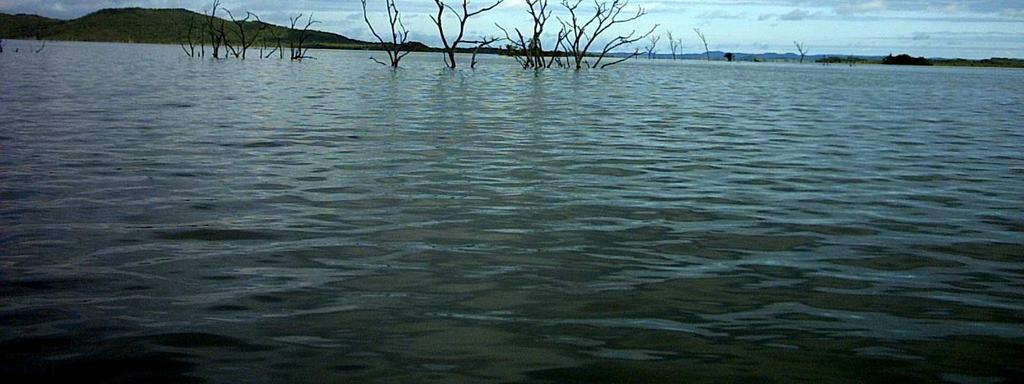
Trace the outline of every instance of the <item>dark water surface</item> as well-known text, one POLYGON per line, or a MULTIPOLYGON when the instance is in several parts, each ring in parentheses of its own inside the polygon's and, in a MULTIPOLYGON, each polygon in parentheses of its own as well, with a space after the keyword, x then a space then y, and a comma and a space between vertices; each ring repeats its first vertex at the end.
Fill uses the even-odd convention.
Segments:
POLYGON ((479 70, 443 71, 437 55, 412 55, 405 70, 393 72, 369 62, 367 52, 317 52, 311 61, 187 59, 174 47, 52 43, 40 54, 4 52, 0 57, 0 382, 31 382, 57 376, 82 381, 211 382, 497 382, 907 381, 994 382, 1023 378, 1024 340, 1024 70, 721 64, 640 60, 605 71, 523 71, 508 60, 487 57, 479 70))

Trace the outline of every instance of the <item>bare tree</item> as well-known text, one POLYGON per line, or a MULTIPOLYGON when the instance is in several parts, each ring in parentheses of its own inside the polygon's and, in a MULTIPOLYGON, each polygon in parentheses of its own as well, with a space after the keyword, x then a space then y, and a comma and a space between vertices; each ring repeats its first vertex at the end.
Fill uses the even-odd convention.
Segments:
POLYGON ((654 58, 656 48, 662 36, 659 35, 652 35, 648 37, 648 43, 645 47, 646 53, 649 60, 654 58))
MULTIPOLYGON (((542 36, 547 22, 551 15, 551 10, 548 9, 549 0, 524 0, 528 7, 527 12, 531 16, 533 23, 532 31, 528 36, 523 34, 518 28, 514 29, 516 36, 512 37, 507 30, 499 25, 496 26, 503 31, 506 39, 511 43, 507 47, 508 54, 514 57, 524 69, 540 69, 549 67, 556 61, 557 53, 550 55, 552 59, 546 59, 542 40, 542 36)), ((561 30, 555 45, 555 51, 557 51, 562 42, 564 35, 561 30)))
POLYGON ((237 19, 229 10, 224 8, 235 28, 232 32, 238 40, 240 45, 237 49, 228 43, 228 47, 232 54, 237 58, 245 59, 247 50, 256 43, 261 33, 267 28, 267 24, 263 23, 261 19, 256 14, 247 11, 244 19, 237 19), (255 24, 255 30, 250 33, 247 32, 246 24, 255 24), (251 23, 250 19, 256 20, 251 23))
POLYGON ((303 15, 301 13, 296 16, 289 18, 290 22, 289 39, 290 56, 292 61, 300 61, 310 57, 306 55, 308 48, 304 47, 304 45, 309 36, 309 28, 313 25, 320 22, 313 20, 313 14, 310 14, 307 19, 306 23, 298 33, 297 40, 294 36, 298 22, 302 19, 303 15))
POLYGON ((670 44, 670 48, 672 56, 672 60, 676 60, 678 51, 682 46, 682 39, 675 39, 670 31, 666 33, 670 44))
POLYGON ((803 43, 793 41, 800 55, 800 63, 802 64, 807 53, 807 51, 803 43))
POLYGON ((380 61, 372 57, 370 59, 382 65, 388 65, 394 68, 398 68, 400 60, 410 52, 407 48, 404 53, 402 51, 407 41, 409 33, 402 22, 400 13, 395 4, 395 0, 385 0, 391 33, 391 41, 387 42, 378 34, 369 20, 367 12, 367 0, 361 0, 363 10, 364 20, 372 33, 379 41, 383 50, 385 50, 389 58, 389 64, 380 61))
MULTIPOLYGON (((276 28, 270 27, 267 30, 267 31, 272 39, 270 43, 274 44, 273 49, 268 49, 267 53, 264 55, 261 47, 261 58, 269 58, 277 53, 282 60, 283 58, 283 38, 278 32, 276 28)), ((264 45, 268 42, 264 39, 264 45)))
POLYGON ((197 43, 201 45, 203 44, 201 40, 201 33, 198 29, 194 12, 190 17, 187 29, 184 33, 179 42, 180 46, 188 57, 197 57, 196 46, 197 43))
POLYGON ((472 52, 470 68, 472 69, 475 68, 478 63, 476 59, 478 54, 481 49, 487 47, 501 39, 497 37, 489 36, 481 36, 479 40, 476 40, 476 45, 472 52))
POLYGON ((706 56, 706 60, 709 61, 711 60, 710 53, 706 37, 705 36, 699 28, 694 28, 694 30, 702 42, 705 48, 706 56))
POLYGON ((217 12, 221 8, 221 4, 220 0, 213 0, 210 13, 207 17, 207 33, 210 39, 213 58, 220 58, 220 50, 222 46, 226 42, 225 21, 216 17, 217 12))
POLYGON ((594 13, 591 17, 584 19, 579 16, 579 7, 583 0, 562 0, 562 4, 569 13, 568 20, 560 20, 565 36, 565 48, 573 61, 572 66, 578 70, 584 67, 591 68, 603 68, 617 64, 639 55, 639 49, 635 49, 633 53, 602 65, 601 62, 614 50, 626 45, 631 45, 651 35, 658 26, 656 25, 645 33, 639 34, 634 30, 625 35, 620 35, 608 40, 591 64, 585 60, 592 46, 604 32, 616 25, 634 21, 645 15, 646 11, 641 7, 637 7, 637 11, 623 16, 622 12, 628 5, 628 0, 611 0, 611 2, 595 0, 594 13))
POLYGON ((461 43, 475 44, 480 44, 480 41, 472 41, 464 40, 465 29, 468 19, 472 17, 491 10, 501 4, 505 0, 497 0, 491 5, 472 11, 469 10, 469 0, 461 0, 461 9, 459 10, 446 3, 446 0, 433 0, 437 8, 437 14, 430 16, 435 25, 438 29, 439 35, 443 45, 445 63, 450 69, 455 69, 457 65, 455 57, 455 53, 461 43), (446 36, 444 28, 444 15, 450 11, 454 15, 458 22, 459 27, 458 32, 454 39, 450 40, 446 36))

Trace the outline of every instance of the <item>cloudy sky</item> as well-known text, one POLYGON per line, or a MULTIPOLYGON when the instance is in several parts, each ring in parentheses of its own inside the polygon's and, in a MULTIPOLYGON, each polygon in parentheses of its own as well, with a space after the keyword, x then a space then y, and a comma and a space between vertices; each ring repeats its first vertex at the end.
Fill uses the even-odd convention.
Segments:
MULTIPOLYGON (((649 14, 632 26, 641 29, 658 24, 660 33, 671 31, 683 40, 685 52, 703 51, 692 28, 700 28, 708 38, 712 50, 743 52, 792 52, 794 40, 803 42, 813 54, 832 53, 868 54, 909 53, 913 55, 978 58, 993 57, 1024 57, 1024 0, 813 0, 631 0, 632 4, 643 6, 649 14)), ((322 23, 317 28, 365 40, 371 37, 363 24, 359 0, 223 0, 224 5, 233 10, 249 10, 259 14, 264 20, 281 24, 292 14, 313 12, 322 23)), ((31 13, 60 18, 74 18, 102 8, 135 6, 163 8, 178 7, 201 11, 209 7, 208 0, 0 0, 0 11, 8 13, 31 13)), ((530 18, 525 14, 524 0, 506 0, 498 9, 477 19, 471 19, 468 31, 472 36, 496 34, 495 22, 507 27, 529 27, 530 18)), ((396 0, 415 39, 435 46, 439 42, 427 16, 433 6, 433 0, 396 0)), ((383 20, 384 6, 382 0, 369 0, 373 19, 383 20)), ((472 0, 471 4, 483 5, 488 0, 472 0)), ((661 51, 669 49, 663 39, 661 51)), ((557 8, 558 0, 551 0, 553 8, 557 8)))

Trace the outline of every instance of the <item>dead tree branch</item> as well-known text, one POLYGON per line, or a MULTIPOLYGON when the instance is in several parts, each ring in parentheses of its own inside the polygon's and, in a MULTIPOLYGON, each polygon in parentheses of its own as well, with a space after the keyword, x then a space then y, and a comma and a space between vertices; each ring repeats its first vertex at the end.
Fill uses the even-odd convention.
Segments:
POLYGON ((381 47, 387 54, 389 59, 389 63, 385 63, 372 57, 370 59, 382 65, 398 68, 401 60, 410 52, 406 45, 408 39, 409 31, 405 28, 401 19, 401 15, 395 4, 395 0, 385 0, 388 16, 388 21, 391 31, 390 42, 386 42, 376 31, 373 26, 368 17, 367 10, 367 0, 361 0, 363 11, 364 20, 374 36, 380 43, 381 47))
POLYGON ((793 41, 800 55, 800 64, 802 64, 808 51, 806 49, 803 43, 793 41))
POLYGON ((210 12, 207 18, 207 33, 210 39, 213 58, 220 58, 220 49, 226 42, 225 21, 216 17, 217 11, 221 8, 221 4, 220 0, 213 0, 210 12))
POLYGON ((705 36, 699 28, 694 28, 694 30, 703 44, 705 48, 706 58, 707 62, 711 60, 709 48, 707 40, 705 36))
POLYGON ((656 48, 661 38, 661 35, 652 35, 648 37, 648 43, 645 47, 646 53, 649 60, 654 58, 656 48))
POLYGON ((613 26, 634 21, 647 14, 643 7, 637 7, 637 12, 623 15, 622 11, 628 6, 628 0, 612 0, 610 3, 596 0, 592 16, 584 19, 580 17, 579 7, 583 0, 562 0, 562 4, 569 14, 568 20, 559 19, 566 34, 565 46, 573 61, 572 66, 578 70, 584 68, 603 68, 620 63, 639 54, 639 49, 620 59, 601 65, 601 61, 614 50, 624 46, 633 44, 651 35, 657 27, 657 24, 647 32, 642 34, 637 34, 636 29, 625 35, 617 36, 608 41, 596 55, 595 63, 590 63, 585 60, 592 47, 601 35, 613 26))
POLYGON ((320 22, 313 20, 313 14, 309 15, 305 25, 299 31, 299 35, 297 39, 292 38, 296 30, 296 26, 302 18, 303 14, 298 15, 293 17, 289 17, 290 21, 289 40, 290 54, 291 60, 296 61, 300 61, 311 57, 306 55, 308 48, 304 47, 305 43, 309 36, 309 27, 320 22))
POLYGON ((197 29, 195 14, 190 15, 188 27, 184 35, 179 41, 179 45, 188 57, 197 57, 196 47, 196 43, 202 44, 201 37, 201 33, 197 29))
POLYGON ((544 51, 542 37, 546 24, 552 13, 548 6, 549 0, 525 0, 527 11, 533 22, 532 30, 529 35, 524 35, 522 31, 516 28, 514 37, 504 28, 499 25, 498 28, 504 32, 506 40, 510 42, 507 48, 508 54, 516 59, 519 64, 525 69, 537 69, 548 68, 554 64, 558 55, 557 51, 560 47, 565 34, 560 32, 555 43, 555 48, 549 55, 544 51))
POLYGON ((667 37, 670 44, 670 48, 672 56, 672 60, 677 60, 677 55, 679 51, 682 46, 682 40, 674 38, 671 32, 667 32, 667 37))
POLYGON ((484 36, 479 39, 481 40, 471 41, 467 41, 467 43, 476 44, 476 45, 472 52, 470 68, 472 69, 475 68, 478 63, 476 59, 478 53, 482 48, 487 47, 501 39, 497 37, 489 36, 484 36))
POLYGON ((226 7, 224 10, 228 15, 232 23, 236 27, 231 31, 237 39, 240 45, 237 50, 229 44, 228 46, 232 55, 238 58, 245 59, 247 50, 256 42, 260 35, 267 26, 257 15, 251 12, 246 12, 245 18, 241 19, 237 19, 226 7), (255 23, 256 27, 253 33, 249 34, 246 27, 247 24, 252 24, 255 23), (256 22, 250 22, 250 19, 254 19, 256 22))
MULTIPOLYGON (((269 58, 277 53, 282 60, 283 58, 283 41, 282 36, 280 36, 275 28, 267 28, 267 30, 273 40, 270 42, 276 44, 273 49, 268 51, 265 55, 261 53, 262 58, 269 58)), ((264 40, 264 44, 267 42, 264 40)))
POLYGON ((460 44, 472 42, 464 40, 466 24, 470 18, 493 9, 500 5, 505 0, 497 0, 491 5, 472 11, 469 10, 469 0, 461 0, 461 8, 458 10, 450 5, 444 0, 434 0, 437 10, 436 15, 430 15, 431 18, 438 30, 443 45, 445 65, 454 70, 457 66, 455 54, 460 44), (458 22, 458 32, 453 39, 449 40, 445 33, 444 24, 445 14, 449 12, 452 13, 458 22))

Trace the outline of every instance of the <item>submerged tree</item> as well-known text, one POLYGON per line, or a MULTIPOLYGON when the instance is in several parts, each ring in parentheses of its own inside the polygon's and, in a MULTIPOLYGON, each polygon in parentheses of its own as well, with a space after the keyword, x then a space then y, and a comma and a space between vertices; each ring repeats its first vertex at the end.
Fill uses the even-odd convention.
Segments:
POLYGON ((529 35, 524 35, 520 29, 514 28, 515 36, 511 36, 507 30, 499 25, 496 26, 503 31, 506 39, 510 42, 507 50, 510 55, 515 58, 524 69, 539 69, 551 67, 558 58, 557 51, 562 43, 565 35, 564 30, 559 32, 558 37, 555 43, 554 51, 549 54, 545 52, 542 37, 547 22, 552 14, 548 8, 549 0, 525 0, 527 7, 527 12, 532 18, 532 30, 529 35))
POLYGON ((211 7, 210 13, 207 17, 207 33, 210 38, 210 40, 213 58, 220 58, 220 50, 226 41, 227 40, 226 35, 225 21, 216 16, 217 12, 221 7, 221 4, 220 0, 214 0, 211 7))
POLYGON ((682 40, 673 38, 671 31, 667 32, 667 37, 669 41, 672 58, 672 60, 676 60, 677 56, 677 52, 678 52, 682 45, 682 40))
POLYGON ((409 33, 402 22, 400 13, 393 0, 385 0, 391 34, 390 37, 390 42, 386 42, 376 31, 373 26, 368 17, 367 8, 367 0, 361 0, 363 11, 364 20, 371 32, 381 44, 381 48, 386 52, 389 58, 389 63, 385 63, 372 57, 370 59, 382 65, 386 65, 395 68, 399 67, 400 60, 410 52, 406 46, 409 33), (403 48, 407 49, 403 54, 403 48))
POLYGON ((4 40, 0 39, 0 53, 3 53, 3 41, 4 40))
POLYGON ((482 48, 488 47, 492 44, 502 39, 497 37, 491 36, 481 36, 479 40, 476 40, 476 45, 472 52, 470 64, 471 69, 475 68, 478 63, 476 59, 479 52, 482 48))
POLYGON ((646 53, 649 60, 654 58, 656 48, 661 38, 661 35, 652 35, 648 37, 648 43, 645 47, 646 53))
POLYGON ((287 33, 289 38, 290 58, 294 61, 300 61, 310 57, 305 54, 309 48, 305 47, 305 43, 309 36, 309 28, 313 25, 319 23, 319 21, 313 20, 313 14, 311 13, 308 17, 305 24, 300 31, 298 29, 298 36, 295 36, 297 23, 302 19, 303 15, 301 13, 296 16, 289 17, 290 23, 290 29, 287 33))
MULTIPOLYGON (((41 40, 41 45, 37 48, 36 47, 34 43, 31 44, 29 51, 33 53, 39 54, 40 53, 45 49, 46 45, 46 40, 41 40)), ((36 41, 40 41, 37 37, 39 36, 35 37, 36 41)))
POLYGON ((807 51, 803 43, 793 41, 800 55, 800 63, 802 64, 807 53, 807 51))
POLYGON ((247 11, 244 19, 237 19, 226 7, 224 10, 228 15, 232 23, 235 27, 232 31, 239 45, 237 48, 231 44, 229 39, 225 38, 225 43, 232 55, 238 58, 245 59, 247 50, 256 42, 260 35, 268 26, 255 14, 247 11), (252 24, 249 19, 255 19, 256 29, 251 33, 247 32, 246 24, 252 24))
POLYGON ((475 44, 479 45, 481 41, 464 40, 466 24, 471 17, 478 15, 491 10, 501 4, 505 0, 497 0, 491 5, 471 11, 469 9, 469 0, 461 0, 461 7, 457 9, 449 4, 444 0, 434 0, 437 10, 437 14, 430 16, 438 30, 443 46, 445 65, 454 70, 457 66, 455 54, 461 44, 475 44), (446 35, 444 25, 445 15, 449 12, 453 14, 458 22, 458 31, 452 40, 446 35))
POLYGON ((710 53, 707 40, 705 36, 699 28, 694 28, 694 30, 703 44, 705 48, 706 58, 707 62, 711 60, 710 53))
MULTIPOLYGON (((269 58, 275 54, 278 54, 279 58, 284 59, 283 41, 283 37, 279 32, 277 28, 269 27, 265 30, 269 35, 269 41, 265 36, 262 40, 260 51, 261 58, 269 58), (272 44, 268 48, 267 43, 272 44)), ((290 30, 285 32, 286 33, 290 32, 290 30)))
POLYGON ((199 25, 197 24, 195 15, 193 12, 190 17, 188 26, 179 40, 179 45, 188 57, 202 56, 205 52, 205 50, 201 48, 200 52, 196 53, 196 46, 204 47, 202 40, 202 33, 199 29, 199 25))
POLYGON ((638 7, 636 12, 622 15, 622 11, 628 6, 628 0, 614 0, 610 2, 595 0, 594 14, 588 18, 581 18, 579 14, 579 7, 583 0, 562 0, 562 4, 567 10, 569 14, 568 20, 560 20, 565 34, 565 48, 573 61, 572 65, 575 69, 590 68, 603 68, 623 62, 640 54, 639 49, 635 49, 633 53, 605 64, 601 63, 612 51, 620 47, 633 44, 651 35, 658 26, 656 25, 645 33, 639 34, 634 30, 625 35, 620 35, 608 40, 598 53, 593 53, 595 58, 593 63, 586 61, 591 48, 598 40, 601 35, 613 26, 634 21, 647 14, 643 7, 638 7))

